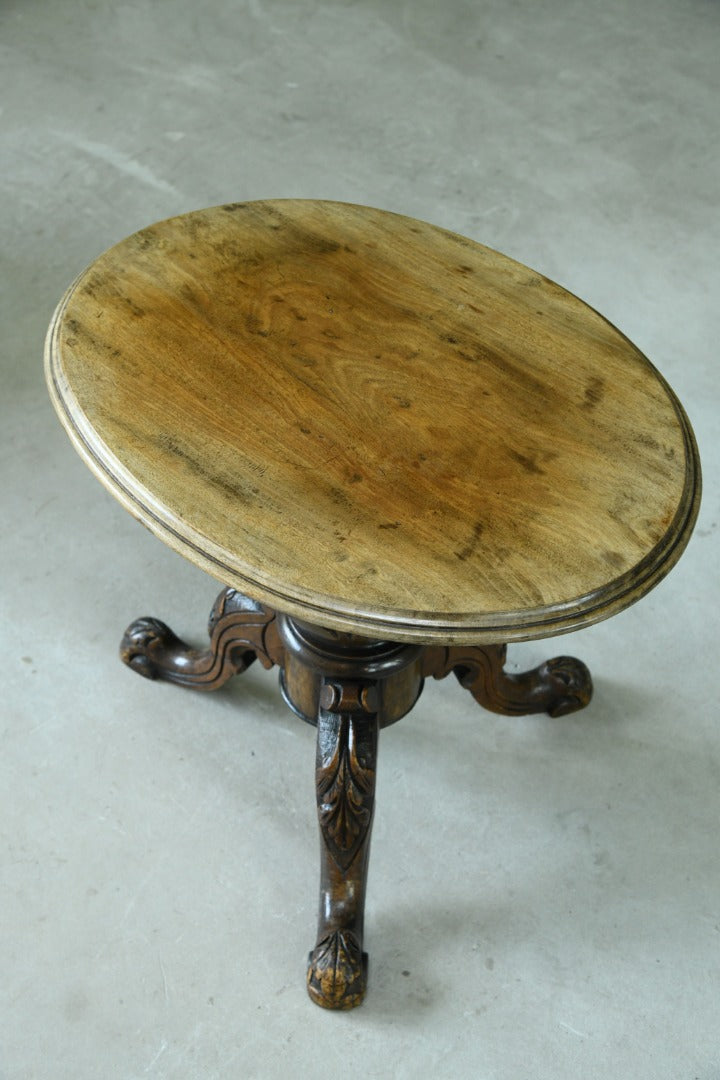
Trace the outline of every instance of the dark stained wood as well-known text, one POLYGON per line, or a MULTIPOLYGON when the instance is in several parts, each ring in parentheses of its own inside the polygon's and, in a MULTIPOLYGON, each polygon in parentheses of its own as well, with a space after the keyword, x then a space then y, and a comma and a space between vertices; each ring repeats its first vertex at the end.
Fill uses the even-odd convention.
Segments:
POLYGON ((151 617, 142 617, 134 621, 125 632, 120 647, 121 659, 136 672, 150 679, 158 678, 195 689, 212 690, 219 688, 233 675, 242 673, 257 657, 266 669, 282 662, 283 648, 278 635, 275 612, 229 587, 222 591, 213 607, 209 621, 210 647, 205 650, 194 649, 186 644, 161 620, 151 617))
POLYGON ((545 711, 557 717, 588 705, 593 689, 587 668, 578 660, 562 656, 518 676, 504 672, 506 646, 421 646, 367 638, 300 622, 227 588, 220 593, 209 618, 210 648, 198 651, 185 644, 162 621, 148 617, 137 620, 127 630, 121 646, 122 659, 134 670, 148 678, 160 678, 194 689, 215 690, 258 658, 266 668, 280 665, 283 694, 290 707, 305 720, 317 724, 316 785, 320 831, 321 882, 317 942, 308 960, 307 987, 312 1000, 327 1009, 349 1009, 361 1004, 367 987, 368 959, 363 947, 365 899, 374 798, 379 729, 393 723, 414 707, 426 677, 443 678, 453 672, 484 708, 511 715, 545 711))
POLYGON ((350 1009, 362 1003, 367 983, 367 956, 363 950, 364 911, 371 829, 374 805, 378 733, 377 698, 371 683, 324 682, 318 716, 316 777, 321 863, 320 907, 317 942, 309 957, 307 977, 308 992, 315 1003, 330 1009, 350 1009))
POLYGON ((418 699, 423 683, 423 646, 387 641, 378 641, 359 636, 312 626, 281 614, 278 621, 284 649, 284 664, 281 678, 284 697, 292 709, 306 721, 315 725, 319 706, 321 689, 328 678, 356 680, 360 675, 373 683, 378 699, 377 710, 381 727, 394 723, 408 712, 418 699))
POLYGON ((346 204, 285 200, 216 207, 152 225, 103 254, 73 285, 56 312, 47 342, 47 372, 54 403, 77 448, 118 499, 171 546, 226 583, 300 619, 351 633, 425 643, 483 644, 545 636, 602 619, 639 598, 665 574, 683 550, 698 510, 699 468, 692 433, 676 397, 644 356, 613 326, 571 294, 535 272, 465 238, 403 216, 346 204))
POLYGON ((283 615, 279 617, 279 628, 284 647, 283 693, 290 706, 302 717, 317 723, 316 784, 321 841, 320 911, 316 945, 309 958, 307 981, 309 995, 316 1003, 330 1009, 349 1009, 359 1004, 364 996, 367 978, 367 957, 363 950, 363 925, 371 823, 373 815, 378 731, 406 714, 414 705, 422 689, 423 648, 417 645, 375 640, 308 624, 283 615))
POLYGON ((590 673, 585 664, 575 658, 562 656, 548 660, 533 670, 517 674, 505 672, 506 645, 478 647, 468 646, 429 647, 424 651, 423 672, 425 676, 441 679, 454 672, 463 687, 470 690, 477 702, 488 710, 507 715, 522 715, 545 712, 554 717, 562 716, 586 707, 591 700, 593 689, 590 673))

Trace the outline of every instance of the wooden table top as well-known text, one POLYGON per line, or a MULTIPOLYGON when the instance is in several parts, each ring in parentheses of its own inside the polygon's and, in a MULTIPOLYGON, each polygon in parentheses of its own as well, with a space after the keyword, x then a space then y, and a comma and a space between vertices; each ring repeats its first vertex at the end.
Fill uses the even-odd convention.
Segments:
POLYGON ((228 585, 315 624, 394 640, 478 644, 548 636, 602 619, 642 596, 679 558, 694 524, 700 496, 699 462, 690 426, 673 392, 647 359, 613 326, 573 295, 530 269, 468 239, 410 218, 359 206, 319 201, 278 200, 216 207, 158 223, 124 240, 96 260, 72 285, 54 314, 46 349, 46 368, 54 404, 78 450, 109 490, 167 544, 228 585))

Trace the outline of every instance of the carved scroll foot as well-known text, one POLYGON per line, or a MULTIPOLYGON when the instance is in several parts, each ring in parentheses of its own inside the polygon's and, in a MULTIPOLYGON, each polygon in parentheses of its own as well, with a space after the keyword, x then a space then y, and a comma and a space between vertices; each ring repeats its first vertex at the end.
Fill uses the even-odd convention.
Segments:
POLYGON ((320 910, 317 942, 309 957, 307 984, 309 995, 316 1004, 329 1009, 350 1009, 362 1003, 367 985, 367 957, 363 950, 363 922, 371 827, 373 814, 378 736, 377 693, 373 685, 325 680, 321 690, 317 737, 316 783, 321 842, 320 910))
POLYGON ((188 646, 162 621, 149 617, 139 618, 128 627, 121 642, 120 653, 122 661, 146 678, 157 678, 195 689, 212 690, 219 688, 232 676, 243 672, 257 657, 266 669, 282 662, 283 648, 277 630, 274 611, 228 587, 219 595, 211 612, 208 629, 210 640, 209 648, 201 650, 188 646))
POLYGON ((507 715, 522 715, 546 711, 552 717, 563 716, 583 708, 590 702, 593 690, 590 672, 584 663, 572 657, 558 657, 547 661, 533 670, 515 675, 505 671, 506 645, 431 648, 426 649, 424 675, 442 679, 453 671, 462 685, 471 692, 478 703, 489 710, 507 715))

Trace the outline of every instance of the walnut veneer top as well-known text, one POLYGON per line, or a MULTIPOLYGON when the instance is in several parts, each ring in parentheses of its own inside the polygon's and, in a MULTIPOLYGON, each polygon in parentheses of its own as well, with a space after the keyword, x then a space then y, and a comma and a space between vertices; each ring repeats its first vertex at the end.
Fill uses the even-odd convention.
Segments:
POLYGON ((227 584, 313 623, 392 639, 476 643, 547 636, 601 619, 638 598, 660 579, 680 555, 692 528, 699 499, 699 467, 692 432, 677 399, 649 361, 615 328, 577 298, 532 270, 465 238, 404 216, 332 202, 280 200, 223 206, 178 217, 146 228, 103 254, 75 281, 58 308, 48 335, 46 362, 53 401, 77 448, 113 495, 169 545, 227 584))

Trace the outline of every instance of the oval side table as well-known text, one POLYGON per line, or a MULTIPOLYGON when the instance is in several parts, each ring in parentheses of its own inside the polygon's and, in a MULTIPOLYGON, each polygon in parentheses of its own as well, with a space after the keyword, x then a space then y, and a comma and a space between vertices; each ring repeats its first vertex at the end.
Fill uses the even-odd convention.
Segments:
POLYGON ((700 499, 700 467, 691 428, 672 390, 645 357, 598 313, 540 274, 463 237, 410 218, 359 206, 320 201, 282 200, 227 205, 177 217, 144 229, 103 254, 72 284, 53 317, 46 344, 46 372, 54 405, 76 448, 103 484, 163 541, 220 580, 224 587, 211 613, 207 650, 191 649, 157 618, 143 617, 127 628, 121 658, 140 674, 197 689, 214 690, 255 660, 279 667, 282 695, 296 714, 317 727, 316 783, 321 842, 320 914, 317 940, 308 964, 308 993, 321 1006, 346 1009, 361 1003, 366 987, 363 918, 379 731, 411 710, 427 678, 454 674, 482 706, 511 716, 544 710, 556 717, 584 707, 592 695, 591 677, 581 661, 560 656, 521 676, 504 672, 506 644, 575 630, 616 613, 642 596, 670 570, 688 542, 700 499))

